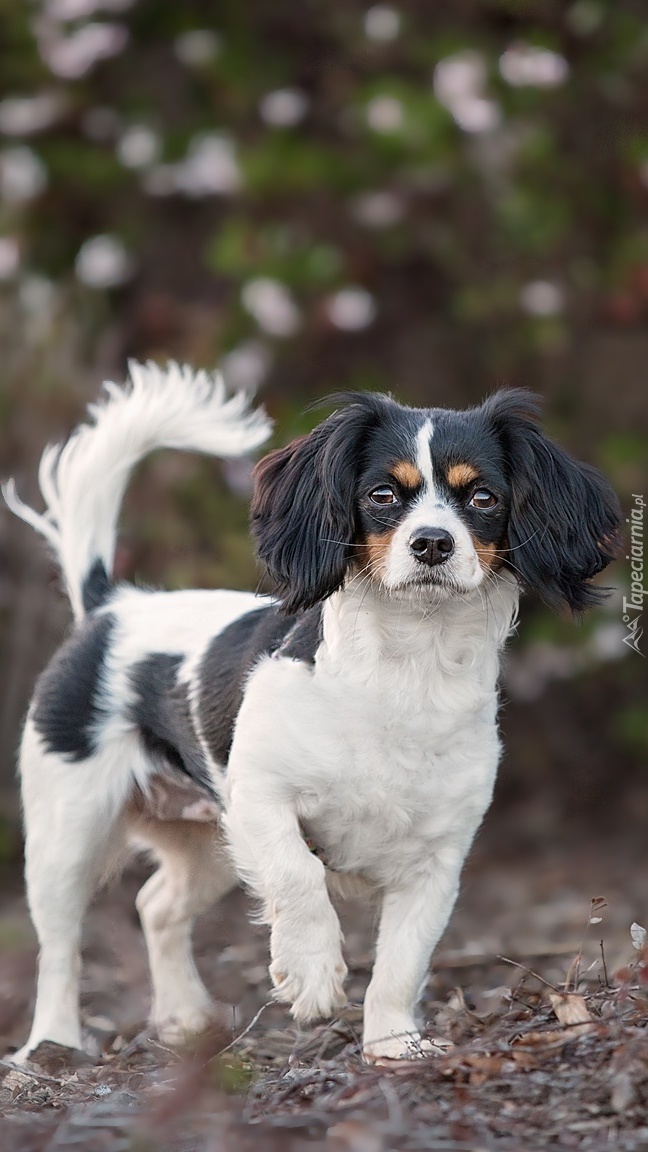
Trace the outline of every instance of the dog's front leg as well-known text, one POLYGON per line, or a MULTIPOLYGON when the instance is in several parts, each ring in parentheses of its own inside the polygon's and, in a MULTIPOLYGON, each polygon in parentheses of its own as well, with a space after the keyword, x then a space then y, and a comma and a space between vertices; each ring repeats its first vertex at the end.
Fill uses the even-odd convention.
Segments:
POLYGON ((343 984, 347 969, 342 956, 340 923, 327 894, 324 865, 309 850, 303 838, 296 812, 290 803, 238 783, 232 790, 227 817, 228 835, 236 866, 241 876, 264 901, 266 918, 271 927, 271 958, 270 973, 278 1000, 292 1005, 292 1015, 300 1023, 330 1015, 346 1003, 343 984))
POLYGON ((427 973, 431 955, 447 923, 456 899, 465 852, 454 849, 436 854, 425 874, 419 874, 409 882, 387 890, 383 901, 373 974, 366 994, 364 1008, 363 1051, 366 1061, 378 1062, 411 1057, 433 1050, 433 1045, 421 1041, 415 1017, 416 1006, 427 973))

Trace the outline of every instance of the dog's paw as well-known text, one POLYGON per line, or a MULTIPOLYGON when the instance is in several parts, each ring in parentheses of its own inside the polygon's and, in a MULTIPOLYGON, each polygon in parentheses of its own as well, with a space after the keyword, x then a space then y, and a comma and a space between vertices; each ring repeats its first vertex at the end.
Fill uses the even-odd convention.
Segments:
POLYGON ((340 953, 337 958, 317 959, 307 956, 289 971, 285 971, 286 966, 281 960, 273 962, 270 967, 270 974, 274 987, 275 1000, 291 1005, 292 1017, 300 1024, 331 1016, 336 1010, 345 1006, 347 999, 343 985, 348 970, 340 953))
MULTIPOLYGON (((152 1018, 151 1022, 161 1043, 173 1048, 179 1048, 191 1043, 197 1037, 216 1028, 225 1026, 228 1021, 228 1014, 226 1006, 211 1002, 207 1005, 200 1007, 192 1007, 182 1011, 177 1010, 171 1015, 152 1018)), ((229 1021, 231 1024, 231 1013, 229 1013, 229 1021)))
POLYGON ((93 1063, 92 1057, 79 1045, 70 1045, 44 1039, 36 1042, 30 1041, 16 1052, 8 1054, 4 1059, 6 1063, 10 1063, 22 1068, 27 1067, 35 1067, 53 1076, 57 1075, 63 1069, 67 1070, 93 1063))
POLYGON ((348 1002, 343 986, 347 971, 340 947, 338 922, 336 917, 328 926, 324 924, 312 925, 296 940, 290 932, 284 932, 279 921, 275 925, 272 936, 272 961, 270 967, 270 976, 274 986, 274 998, 283 1003, 290 1004, 293 1017, 299 1024, 330 1016, 348 1002))
POLYGON ((371 1042, 365 1043, 363 1050, 363 1057, 365 1062, 378 1066, 393 1066, 397 1063, 406 1063, 435 1056, 444 1055, 454 1047, 451 1041, 440 1038, 423 1038, 418 1031, 403 1032, 371 1042))

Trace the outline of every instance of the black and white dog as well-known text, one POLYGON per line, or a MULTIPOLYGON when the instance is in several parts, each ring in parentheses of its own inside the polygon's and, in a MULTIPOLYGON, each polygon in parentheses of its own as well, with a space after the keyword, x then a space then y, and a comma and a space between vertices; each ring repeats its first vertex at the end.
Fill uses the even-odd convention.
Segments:
POLYGON ((30 908, 41 945, 37 1000, 31 1036, 18 1059, 46 1039, 79 1048, 80 942, 84 913, 96 887, 132 844, 148 844, 161 865, 137 896, 153 984, 152 1022, 169 1043, 205 1028, 214 1008, 193 963, 190 938, 194 918, 242 878, 261 900, 271 932, 271 974, 276 996, 300 1023, 331 1014, 345 1002, 341 930, 329 892, 364 891, 382 902, 376 959, 364 1006, 364 1050, 367 1060, 383 1061, 422 1051, 414 1010, 430 957, 454 906, 463 861, 491 799, 500 749, 496 716, 499 654, 516 617, 520 586, 534 590, 551 606, 581 612, 603 595, 590 581, 614 556, 620 509, 603 475, 572 458, 539 430, 536 399, 522 390, 502 391, 471 411, 407 408, 380 394, 338 397, 338 409, 309 434, 268 455, 257 465, 251 518, 259 556, 276 583, 279 600, 231 591, 155 592, 112 582, 116 521, 129 472, 144 455, 163 446, 234 458, 258 448, 271 433, 268 418, 202 372, 132 365, 127 386, 107 385, 108 396, 64 445, 45 450, 39 476, 47 511, 38 515, 6 487, 8 506, 44 536, 59 558, 76 626, 39 680, 27 718, 20 758, 26 833, 26 872, 30 908), (219 830, 199 821, 156 821, 145 809, 151 782, 170 773, 187 773, 214 795, 222 813, 219 830))

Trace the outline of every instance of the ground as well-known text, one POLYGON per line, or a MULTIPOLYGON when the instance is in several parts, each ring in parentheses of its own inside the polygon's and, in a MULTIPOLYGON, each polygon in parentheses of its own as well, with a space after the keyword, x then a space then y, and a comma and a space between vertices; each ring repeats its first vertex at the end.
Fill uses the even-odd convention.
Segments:
MULTIPOLYGON (((436 956, 423 1007, 433 1033, 451 1038, 456 1046, 448 1054, 387 1069, 365 1068, 359 1058, 360 1004, 370 968, 372 916, 358 905, 344 908, 351 1007, 334 1022, 298 1032, 284 1009, 270 1002, 266 930, 249 924, 249 900, 237 891, 196 927, 196 949, 200 968, 213 993, 231 1007, 231 1025, 181 1057, 160 1045, 145 1027, 148 987, 145 955, 133 901, 145 868, 136 864, 96 900, 87 924, 83 992, 90 1056, 42 1045, 32 1069, 18 1072, 5 1063, 0 1069, 0 1148, 18 1152, 119 1152, 331 1149, 352 1152, 433 1149, 449 1152, 545 1148, 629 1152, 648 1147, 648 954, 633 947, 630 925, 647 919, 645 880, 631 844, 620 842, 573 842, 506 858, 496 829, 477 843, 466 870, 460 901, 436 956)), ((4 1052, 25 1041, 32 1001, 35 947, 18 876, 0 911, 0 1043, 4 1052)))

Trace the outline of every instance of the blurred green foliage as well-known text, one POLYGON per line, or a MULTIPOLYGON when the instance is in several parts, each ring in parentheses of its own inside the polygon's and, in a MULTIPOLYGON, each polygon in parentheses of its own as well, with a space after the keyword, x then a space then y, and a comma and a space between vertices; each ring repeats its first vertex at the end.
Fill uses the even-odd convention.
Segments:
POLYGON ((230 1054, 225 1058, 215 1060, 214 1069, 216 1084, 229 1094, 236 1094, 248 1092, 256 1074, 256 1068, 246 1060, 230 1054))
MULTIPOLYGON (((240 290, 250 278, 268 277, 291 290, 302 315, 290 337, 305 357, 318 339, 320 372, 297 368, 285 339, 260 329, 273 348, 277 378, 286 359, 301 394, 327 388, 333 371, 355 386, 361 349, 378 363, 389 337, 419 322, 461 329, 461 340, 481 344, 472 364, 459 366, 459 386, 476 395, 501 371, 529 375, 528 358, 557 355, 584 318, 624 325, 644 320, 648 295, 648 127, 642 121, 648 88, 648 16, 640 0, 548 0, 377 4, 344 3, 289 5, 261 0, 246 4, 133 0, 114 5, 48 0, 40 8, 6 0, 0 8, 0 125, 4 152, 26 148, 42 165, 39 189, 3 196, 0 231, 20 246, 20 275, 72 279, 76 259, 83 292, 109 292, 111 312, 121 319, 152 292, 165 294, 171 312, 187 294, 210 299, 220 321, 200 351, 211 363, 260 327, 240 305, 240 290), (363 286, 375 300, 375 320, 341 332, 326 307, 331 292, 348 284, 363 286), (85 277, 77 258, 86 240, 105 234, 122 243, 129 267, 85 277), (523 290, 538 280, 556 286, 554 297, 534 302, 523 290), (191 168, 207 134, 219 136, 212 152, 191 168), (496 340, 484 339, 483 326, 496 330, 496 340)), ((137 307, 126 339, 127 351, 160 351, 179 343, 171 315, 155 332, 137 307)), ((427 360, 414 347, 416 363, 408 366, 400 386, 415 399, 434 398, 427 360)))
POLYGON ((645 759, 648 754, 648 727, 646 723, 646 712, 644 706, 637 704, 630 704, 619 712, 616 718, 617 735, 629 750, 645 759))

